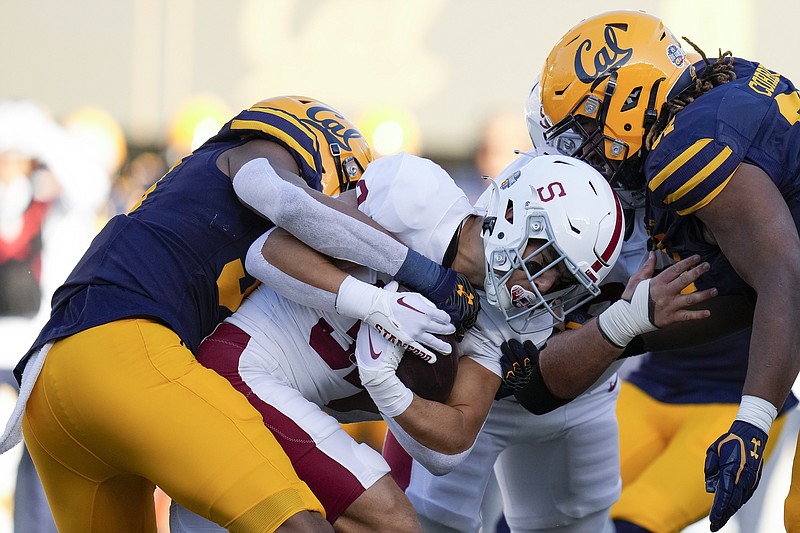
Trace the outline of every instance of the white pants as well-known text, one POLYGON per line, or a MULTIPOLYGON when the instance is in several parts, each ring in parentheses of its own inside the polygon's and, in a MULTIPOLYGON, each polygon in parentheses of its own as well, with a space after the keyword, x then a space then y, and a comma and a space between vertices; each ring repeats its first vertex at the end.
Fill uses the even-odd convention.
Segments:
POLYGON ((481 526, 480 507, 493 467, 502 493, 504 513, 511 531, 551 531, 575 533, 599 533, 609 526, 608 510, 620 495, 621 483, 619 471, 618 430, 615 413, 618 384, 615 376, 563 407, 542 416, 533 415, 511 398, 495 402, 472 451, 463 463, 447 475, 436 477, 415 462, 412 467, 410 485, 406 491, 427 531, 477 532, 481 526))

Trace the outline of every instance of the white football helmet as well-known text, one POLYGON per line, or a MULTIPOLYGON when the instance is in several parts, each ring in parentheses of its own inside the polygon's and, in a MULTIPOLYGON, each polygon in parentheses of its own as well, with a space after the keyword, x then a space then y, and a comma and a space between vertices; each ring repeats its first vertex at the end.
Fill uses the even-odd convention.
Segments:
POLYGON ((615 264, 621 249, 625 224, 622 209, 612 188, 601 174, 587 163, 562 155, 535 156, 524 152, 496 178, 475 204, 477 209, 486 211, 482 232, 486 262, 486 276, 484 284, 487 302, 501 311, 512 329, 521 334, 543 330, 563 321, 566 314, 581 306, 600 293, 599 284, 615 264), (541 292, 536 282, 545 272, 555 268, 560 274, 560 283, 546 293, 541 292), (516 285, 508 288, 507 283, 517 268, 526 274, 532 290, 516 285), (524 255, 531 239, 537 245, 532 253, 524 255), (530 261, 541 253, 541 268, 530 261))
POLYGON ((582 142, 581 137, 576 133, 569 130, 555 137, 548 139, 545 132, 553 127, 553 123, 545 113, 541 100, 541 88, 538 75, 526 99, 525 114, 529 134, 537 155, 560 155, 573 156, 582 142))

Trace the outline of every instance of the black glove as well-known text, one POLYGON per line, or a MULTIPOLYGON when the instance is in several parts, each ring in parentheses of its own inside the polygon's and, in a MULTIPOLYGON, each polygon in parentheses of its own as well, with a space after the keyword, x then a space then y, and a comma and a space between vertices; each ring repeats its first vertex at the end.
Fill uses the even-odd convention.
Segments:
POLYGON ((755 426, 747 422, 737 420, 733 422, 729 432, 721 436, 708 448, 705 463, 705 471, 706 491, 715 493, 709 517, 711 524, 711 531, 718 531, 740 507, 748 501, 758 486, 763 466, 763 454, 767 441, 768 435, 755 426))
POLYGON ((496 395, 495 399, 506 397, 523 388, 530 383, 535 364, 538 359, 539 350, 532 341, 527 340, 523 343, 516 339, 511 339, 500 344, 502 355, 500 360, 501 366, 502 384, 496 395))
POLYGON ((447 282, 451 284, 451 288, 446 297, 439 301, 431 300, 438 308, 448 313, 456 330, 454 335, 457 341, 461 341, 467 330, 474 326, 480 309, 480 297, 465 275, 458 273, 451 269, 447 270, 453 274, 448 276, 447 282))

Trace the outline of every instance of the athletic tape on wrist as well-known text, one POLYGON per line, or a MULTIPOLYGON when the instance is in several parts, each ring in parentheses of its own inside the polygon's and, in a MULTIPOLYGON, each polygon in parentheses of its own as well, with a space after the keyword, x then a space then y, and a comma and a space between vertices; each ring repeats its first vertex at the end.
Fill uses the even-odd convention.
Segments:
POLYGON ((374 377, 366 377, 373 372, 365 371, 360 369, 360 374, 362 378, 362 382, 381 413, 392 418, 400 415, 409 407, 413 400, 413 392, 404 385, 394 373, 383 375, 382 379, 374 377))
POLYGON ((777 416, 777 408, 770 402, 764 399, 750 395, 743 395, 741 401, 740 406, 735 419, 737 420, 749 423, 757 427, 768 434, 771 426, 777 416))
POLYGON ((620 300, 616 302, 598 316, 598 325, 602 334, 615 346, 623 350, 634 337, 658 328, 649 320, 649 279, 639 283, 634 292, 631 302, 620 300))
POLYGON ((336 299, 336 309, 339 314, 360 320, 365 320, 371 308, 377 291, 381 289, 361 281, 351 276, 347 276, 340 286, 336 299))

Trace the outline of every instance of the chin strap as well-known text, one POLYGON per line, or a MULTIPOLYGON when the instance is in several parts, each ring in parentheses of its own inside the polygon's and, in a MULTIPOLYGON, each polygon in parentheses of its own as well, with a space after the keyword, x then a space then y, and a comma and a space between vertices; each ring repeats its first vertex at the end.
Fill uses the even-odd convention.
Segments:
POLYGON ((457 254, 460 237, 466 217, 458 226, 446 250, 442 260, 442 266, 445 268, 450 268, 457 254))

